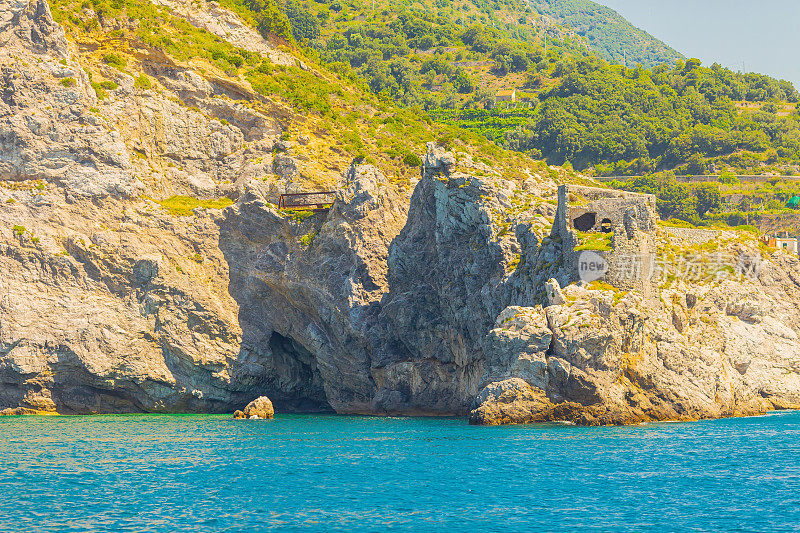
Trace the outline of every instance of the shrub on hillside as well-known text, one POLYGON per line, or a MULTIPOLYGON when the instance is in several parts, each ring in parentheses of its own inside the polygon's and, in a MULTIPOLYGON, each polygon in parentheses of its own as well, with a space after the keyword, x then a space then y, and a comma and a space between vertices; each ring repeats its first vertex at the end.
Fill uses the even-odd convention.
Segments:
POLYGON ((411 167, 418 167, 422 165, 421 159, 416 154, 410 153, 404 157, 403 162, 407 165, 411 167))

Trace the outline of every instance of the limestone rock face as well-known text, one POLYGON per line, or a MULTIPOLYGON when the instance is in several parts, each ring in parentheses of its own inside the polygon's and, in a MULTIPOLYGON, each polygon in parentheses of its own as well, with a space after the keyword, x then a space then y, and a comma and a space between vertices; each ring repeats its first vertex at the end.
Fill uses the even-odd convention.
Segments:
POLYGON ((545 285, 545 289, 547 294, 547 298, 549 305, 562 305, 566 303, 566 301, 557 280, 551 278, 551 279, 547 281, 545 285))
POLYGON ((250 402, 244 409, 243 414, 248 418, 256 417, 260 419, 272 419, 274 415, 274 409, 272 403, 269 398, 265 396, 262 396, 250 402))
POLYGON ((502 381, 494 382, 483 388, 476 398, 476 403, 480 406, 470 412, 470 423, 484 425, 499 425, 513 423, 527 423, 546 420, 546 413, 550 403, 542 390, 531 386, 525 380, 518 378, 512 378, 502 381))
POLYGON ((155 4, 166 6, 185 17, 191 24, 205 29, 211 33, 226 40, 235 46, 253 52, 259 53, 273 63, 279 65, 295 65, 299 62, 291 55, 281 51, 262 38, 260 34, 250 27, 244 24, 234 13, 220 7, 219 3, 211 1, 167 0, 154 0, 155 4))
POLYGON ((587 407, 575 402, 567 402, 553 403, 541 389, 532 386, 522 379, 514 378, 493 383, 482 390, 476 398, 476 402, 479 406, 471 411, 469 420, 472 425, 492 425, 517 424, 556 421, 562 421, 585 425, 595 425, 601 423, 614 423, 611 419, 605 417, 604 406, 595 406, 587 407))
MULTIPOLYGON (((574 282, 573 253, 578 235, 566 226, 566 207, 550 177, 527 170, 512 178, 472 156, 431 143, 424 155, 420 178, 410 196, 375 166, 358 164, 333 170, 312 157, 319 139, 303 132, 297 142, 280 138, 293 110, 254 93, 248 85, 221 78, 143 48, 134 50, 137 72, 123 72, 91 59, 93 53, 68 42, 44 0, 0 0, 0 270, 0 411, 11 413, 178 412, 230 412, 256 396, 267 395, 279 412, 468 415, 473 423, 488 424, 563 420, 583 424, 619 424, 662 419, 680 420, 747 414, 800 405, 800 261, 783 253, 762 254, 755 242, 737 233, 671 233, 635 224, 632 214, 622 213, 619 237, 647 238, 648 246, 695 253, 711 238, 743 276, 672 277, 650 283, 648 291, 574 282), (333 208, 315 214, 285 213, 274 206, 280 193, 335 188, 333 208), (236 200, 224 210, 199 207, 178 217, 153 200, 174 195, 236 200), (88 71, 118 84, 101 101, 90 83, 88 71), (135 86, 134 74, 151 80, 150 89, 135 86)), ((212 3, 160 0, 186 19, 249 50, 292 64, 293 56, 270 47, 229 12, 212 3)))
POLYGON ((4 272, 0 287, 0 407, 67 413, 116 412, 224 412, 256 395, 266 367, 243 356, 237 305, 228 291, 229 269, 219 245, 221 211, 199 209, 190 217, 174 217, 146 198, 185 194, 201 198, 237 197, 257 174, 268 198, 284 187, 279 178, 264 181, 272 162, 273 138, 282 132, 277 125, 289 110, 268 102, 257 111, 246 105, 249 90, 196 72, 149 50, 131 50, 141 58, 142 73, 154 84, 150 89, 136 89, 132 75, 91 59, 91 52, 68 42, 45 0, 7 0, 0 2, 0 222, 0 263, 4 272), (95 80, 106 79, 118 85, 100 101, 90 81, 86 64, 94 70, 95 80))
POLYGON ((622 424, 653 420, 686 420, 762 413, 767 410, 798 405, 796 328, 798 311, 789 309, 773 295, 772 288, 762 288, 757 296, 748 289, 779 273, 777 264, 766 265, 758 279, 739 282, 728 281, 703 289, 702 296, 678 290, 670 308, 629 293, 621 299, 611 291, 591 290, 570 285, 565 291, 566 304, 547 307, 544 335, 540 314, 516 312, 512 323, 503 318, 512 311, 504 311, 497 320, 508 323, 502 337, 493 329, 487 337, 487 361, 500 355, 508 362, 510 353, 525 357, 530 351, 525 342, 528 338, 536 344, 550 332, 553 340, 539 363, 545 372, 534 376, 519 368, 516 361, 484 379, 489 382, 478 395, 469 420, 479 424, 535 421, 554 417, 583 424, 622 424), (767 311, 774 305, 781 306, 781 321, 767 311), (510 387, 508 379, 523 378, 528 388, 517 382, 510 387), (741 313, 733 319, 731 309, 741 313), (524 335, 520 343, 519 332, 532 332, 524 335))
POLYGON ((487 371, 484 380, 489 381, 503 381, 508 378, 521 378, 528 383, 536 384, 539 388, 545 388, 547 375, 547 356, 554 336, 548 325, 546 314, 541 307, 527 307, 509 306, 498 317, 493 328, 485 338, 484 347, 487 371))
POLYGON ((63 185, 69 194, 87 197, 110 196, 131 196, 141 189, 133 173, 127 150, 119 131, 105 120, 89 110, 96 101, 86 73, 71 57, 63 29, 54 22, 46 0, 7 0, 0 5, 4 18, 0 19, 0 73, 3 89, 0 102, 0 179, 13 181, 42 180, 63 185))

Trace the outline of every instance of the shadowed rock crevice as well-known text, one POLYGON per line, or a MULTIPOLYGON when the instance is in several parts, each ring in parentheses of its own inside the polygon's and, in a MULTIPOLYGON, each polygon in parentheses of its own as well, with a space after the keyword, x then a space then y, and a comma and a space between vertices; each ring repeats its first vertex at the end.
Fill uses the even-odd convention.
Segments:
POLYGON ((268 342, 275 368, 280 370, 279 383, 290 383, 294 385, 284 390, 267 391, 267 395, 272 399, 274 405, 279 412, 334 412, 329 403, 324 388, 324 384, 319 371, 315 355, 290 337, 284 336, 277 332, 273 332, 268 342))

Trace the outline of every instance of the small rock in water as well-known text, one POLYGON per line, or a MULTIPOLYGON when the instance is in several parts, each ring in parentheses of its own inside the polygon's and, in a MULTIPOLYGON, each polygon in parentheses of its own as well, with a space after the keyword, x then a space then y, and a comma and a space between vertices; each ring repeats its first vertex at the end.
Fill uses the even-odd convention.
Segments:
POLYGON ((245 414, 240 410, 236 410, 233 415, 233 418, 236 419, 243 419, 247 418, 245 414))
POLYGON ((263 419, 272 419, 274 415, 274 409, 271 400, 265 396, 261 396, 248 404, 244 410, 244 414, 251 419, 255 415, 256 418, 263 419))
POLYGON ((261 418, 257 415, 252 415, 248 418, 250 419, 254 419, 257 420, 261 418))

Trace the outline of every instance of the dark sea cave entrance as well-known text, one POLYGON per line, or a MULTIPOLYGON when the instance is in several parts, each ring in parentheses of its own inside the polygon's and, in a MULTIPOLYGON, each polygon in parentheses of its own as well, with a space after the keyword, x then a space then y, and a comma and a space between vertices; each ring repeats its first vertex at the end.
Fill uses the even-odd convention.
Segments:
POLYGON ((299 343, 289 336, 285 336, 277 332, 273 332, 270 337, 268 343, 273 359, 275 375, 267 394, 273 402, 276 412, 313 413, 331 413, 335 412, 329 403, 324 389, 323 382, 317 366, 316 356, 299 343))

